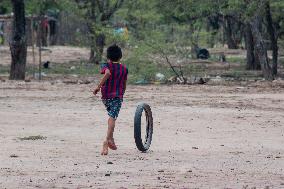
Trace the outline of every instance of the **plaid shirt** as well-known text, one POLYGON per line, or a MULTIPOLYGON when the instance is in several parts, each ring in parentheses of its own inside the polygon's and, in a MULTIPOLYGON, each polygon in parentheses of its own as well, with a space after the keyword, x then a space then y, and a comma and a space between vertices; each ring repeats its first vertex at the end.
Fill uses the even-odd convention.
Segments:
POLYGON ((125 86, 125 82, 127 79, 128 70, 126 66, 122 64, 118 63, 113 63, 109 62, 109 63, 102 64, 101 69, 101 74, 105 74, 106 69, 109 69, 111 74, 109 78, 108 78, 103 86, 102 85, 101 91, 102 95, 102 99, 109 99, 118 97, 118 98, 122 99, 125 91, 124 92, 125 86))

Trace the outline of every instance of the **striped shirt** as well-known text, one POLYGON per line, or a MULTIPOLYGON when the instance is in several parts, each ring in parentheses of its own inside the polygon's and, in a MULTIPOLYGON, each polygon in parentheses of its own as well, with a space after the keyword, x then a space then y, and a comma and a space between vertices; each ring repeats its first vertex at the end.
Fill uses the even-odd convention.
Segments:
POLYGON ((126 86, 125 87, 125 82, 127 79, 128 70, 126 66, 122 64, 118 63, 113 63, 109 62, 109 63, 102 64, 101 69, 101 74, 105 74, 106 69, 109 69, 111 74, 109 78, 108 78, 103 86, 102 85, 101 91, 102 95, 102 99, 109 99, 118 97, 118 98, 122 99, 125 91, 124 90, 126 86))

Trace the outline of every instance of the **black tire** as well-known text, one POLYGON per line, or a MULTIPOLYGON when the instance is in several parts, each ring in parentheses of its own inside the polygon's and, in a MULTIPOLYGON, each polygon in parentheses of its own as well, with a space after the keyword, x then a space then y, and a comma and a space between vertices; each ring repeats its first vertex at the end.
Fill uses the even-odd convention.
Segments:
POLYGON ((152 113, 151 109, 149 105, 145 103, 142 103, 138 105, 135 113, 134 122, 134 136, 136 145, 139 150, 143 152, 147 151, 150 147, 152 139, 153 129, 153 120, 152 113), (146 121, 146 132, 145 141, 142 140, 141 135, 141 118, 143 111, 145 111, 146 121))

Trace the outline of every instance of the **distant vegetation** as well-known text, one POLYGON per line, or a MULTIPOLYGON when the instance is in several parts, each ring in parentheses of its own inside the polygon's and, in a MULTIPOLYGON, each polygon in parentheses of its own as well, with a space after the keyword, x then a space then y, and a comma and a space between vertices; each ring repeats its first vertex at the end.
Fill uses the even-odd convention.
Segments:
MULTIPOLYGON (((159 72, 167 77, 174 76, 180 77, 184 75, 188 76, 194 72, 199 73, 209 69, 205 65, 191 63, 196 60, 200 49, 245 49, 246 53, 242 56, 227 56, 222 52, 212 53, 208 61, 232 64, 238 64, 243 70, 261 70, 262 76, 268 80, 272 80, 279 76, 279 70, 283 65, 283 60, 279 58, 282 52, 284 42, 284 0, 255 0, 251 1, 241 0, 198 1, 190 0, 183 1, 177 0, 59 0, 16 0, 0 0, 0 14, 10 14, 15 8, 15 2, 21 2, 25 4, 25 14, 43 17, 51 12, 58 14, 67 13, 74 14, 83 19, 88 31, 85 35, 88 37, 90 50, 89 62, 98 63, 104 60, 103 51, 105 46, 115 42, 121 45, 125 50, 125 56, 123 60, 128 66, 130 71, 130 79, 134 82, 140 80, 155 80, 155 74, 159 72), (271 49, 271 59, 266 53, 271 49)), ((78 74, 85 74, 84 67, 80 61, 78 74)), ((70 73, 64 70, 64 66, 59 66, 57 70, 63 73, 70 73)), ((228 69, 232 68, 229 64, 228 69)))

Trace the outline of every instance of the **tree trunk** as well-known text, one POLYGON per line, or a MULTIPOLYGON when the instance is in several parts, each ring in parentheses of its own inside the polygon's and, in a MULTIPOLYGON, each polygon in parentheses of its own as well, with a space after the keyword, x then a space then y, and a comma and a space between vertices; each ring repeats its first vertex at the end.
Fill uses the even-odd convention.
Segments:
POLYGON ((98 64, 102 61, 103 52, 105 44, 105 34, 102 33, 100 34, 96 37, 96 48, 95 63, 98 64))
POLYGON ((101 62, 103 54, 103 52, 105 44, 105 35, 103 33, 99 34, 97 34, 93 33, 91 39, 91 48, 89 61, 93 63, 99 64, 99 62, 101 62))
POLYGON ((272 48, 272 52, 273 60, 272 67, 273 75, 277 75, 277 71, 278 57, 278 47, 276 34, 275 30, 273 26, 273 23, 271 14, 269 1, 267 1, 265 5, 265 12, 267 24, 267 30, 269 34, 272 48))
POLYGON ((238 47, 233 37, 232 24, 230 18, 226 17, 225 16, 224 25, 224 30, 227 43, 229 49, 237 49, 238 47))
POLYGON ((196 43, 192 43, 191 46, 191 55, 192 59, 197 59, 198 55, 198 51, 199 49, 198 45, 196 43))
POLYGON ((91 38, 91 42, 90 49, 91 47, 90 52, 89 62, 95 62, 95 48, 96 48, 94 44, 95 44, 94 40, 95 42, 95 36, 94 38, 93 34, 90 35, 93 35, 89 38, 91 38))
POLYGON ((192 22, 191 24, 189 24, 188 38, 189 38, 191 45, 191 58, 193 59, 197 59, 199 47, 198 42, 198 37, 197 39, 194 35, 194 27, 192 22))
POLYGON ((274 79, 274 75, 272 71, 271 67, 269 64, 269 62, 267 54, 267 50, 262 36, 259 30, 260 20, 261 20, 259 16, 255 16, 252 21, 251 24, 252 33, 253 33, 255 41, 256 55, 258 56, 261 66, 263 74, 266 80, 272 80, 274 79))
POLYGON ((255 56, 255 52, 253 36, 251 29, 251 26, 247 23, 245 26, 245 44, 247 52, 246 59, 247 57, 247 61, 246 68, 248 70, 260 70, 261 68, 261 66, 259 62, 257 57, 255 56))
POLYGON ((93 63, 94 61, 95 63, 95 51, 96 47, 95 43, 96 35, 96 31, 95 24, 94 24, 96 21, 95 8, 96 10, 96 1, 92 1, 91 0, 90 9, 87 14, 88 16, 87 24, 90 35, 90 53, 89 62, 93 63))
POLYGON ((11 0, 13 7, 14 16, 13 27, 13 35, 10 44, 11 58, 12 58, 10 74, 10 79, 13 80, 24 80, 25 78, 26 61, 27 53, 26 33, 25 10, 24 0, 11 0))
POLYGON ((91 47, 90 53, 89 62, 95 62, 95 52, 93 47, 91 47))

